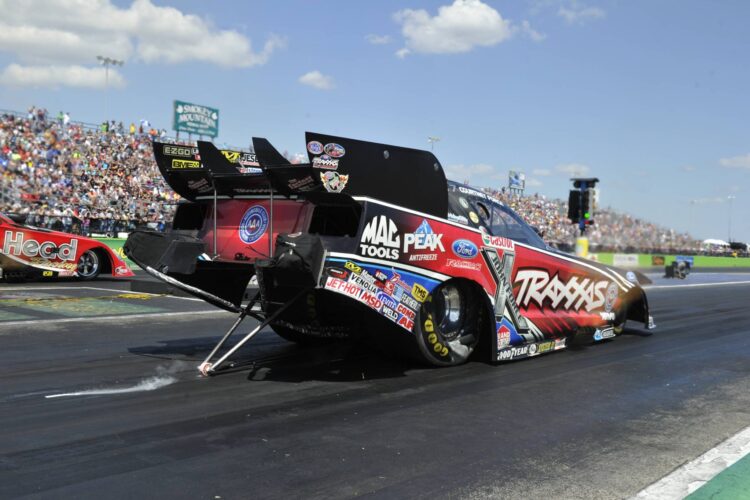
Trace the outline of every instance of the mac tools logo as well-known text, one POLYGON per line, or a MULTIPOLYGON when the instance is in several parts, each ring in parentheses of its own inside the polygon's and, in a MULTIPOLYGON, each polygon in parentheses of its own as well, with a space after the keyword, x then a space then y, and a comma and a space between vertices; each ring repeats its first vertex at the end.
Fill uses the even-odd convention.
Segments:
POLYGON ((427 250, 431 252, 434 252, 439 249, 440 253, 446 251, 441 241, 443 236, 442 234, 435 234, 427 221, 424 218, 422 222, 415 232, 406 234, 404 238, 403 252, 408 253, 414 250, 427 250))
POLYGON ((399 250, 401 246, 401 239, 396 224, 384 215, 380 215, 372 218, 370 222, 366 225, 363 231, 360 243, 360 253, 366 256, 397 260, 400 255, 399 250))

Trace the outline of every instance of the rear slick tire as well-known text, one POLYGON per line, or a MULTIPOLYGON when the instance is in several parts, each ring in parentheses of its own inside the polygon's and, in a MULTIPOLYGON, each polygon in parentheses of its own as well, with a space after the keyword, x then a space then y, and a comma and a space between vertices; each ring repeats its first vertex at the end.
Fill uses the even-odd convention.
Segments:
POLYGON ((459 365, 467 362, 479 345, 481 328, 480 302, 475 296, 467 284, 457 281, 449 281, 439 286, 423 303, 416 318, 414 328, 415 339, 423 360, 432 365, 442 367, 459 365))

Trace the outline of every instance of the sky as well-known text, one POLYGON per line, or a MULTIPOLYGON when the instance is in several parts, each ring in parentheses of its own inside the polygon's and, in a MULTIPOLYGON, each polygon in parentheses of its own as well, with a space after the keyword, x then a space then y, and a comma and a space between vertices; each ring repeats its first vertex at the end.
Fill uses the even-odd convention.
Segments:
POLYGON ((253 136, 266 137, 281 151, 303 154, 305 130, 434 151, 451 179, 497 188, 507 184, 508 170, 525 172, 528 192, 566 199, 571 175, 600 178, 600 204, 702 238, 730 239, 750 242, 750 33, 750 3, 745 0, 585 0, 419 0, 338 1, 57 0, 0 0, 0 109, 23 111, 32 105, 70 112, 73 120, 97 123, 108 117, 126 123, 148 118, 156 127, 171 129, 174 99, 212 106, 220 110, 218 143, 246 147, 253 136), (124 61, 124 66, 110 68, 107 85, 97 54, 124 61), (432 146, 427 137, 440 138, 432 146))

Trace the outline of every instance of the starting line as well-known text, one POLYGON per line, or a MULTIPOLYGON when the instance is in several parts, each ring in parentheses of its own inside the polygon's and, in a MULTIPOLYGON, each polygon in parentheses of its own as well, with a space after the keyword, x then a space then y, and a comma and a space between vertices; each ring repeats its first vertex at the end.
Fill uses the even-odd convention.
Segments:
MULTIPOLYGON (((685 464, 655 483, 649 486, 635 496, 630 500, 654 500, 683 499, 708 484, 721 473, 750 453, 750 426, 738 433, 694 460, 685 464)), ((750 489, 750 478, 743 478, 748 484, 744 487, 750 489)))

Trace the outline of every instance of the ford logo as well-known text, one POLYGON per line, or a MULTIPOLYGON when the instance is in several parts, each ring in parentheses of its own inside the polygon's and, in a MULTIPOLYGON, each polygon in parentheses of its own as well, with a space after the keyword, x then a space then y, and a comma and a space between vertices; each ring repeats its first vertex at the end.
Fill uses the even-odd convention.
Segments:
POLYGON ((476 257, 478 253, 478 249, 476 245, 472 242, 468 240, 464 239, 460 239, 453 242, 452 249, 454 254, 459 257, 465 259, 472 259, 476 257))

